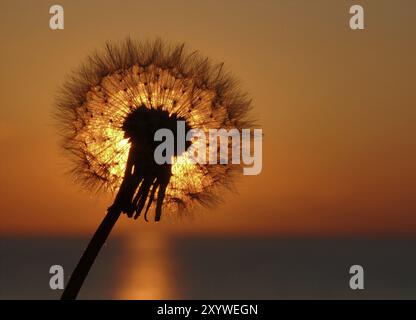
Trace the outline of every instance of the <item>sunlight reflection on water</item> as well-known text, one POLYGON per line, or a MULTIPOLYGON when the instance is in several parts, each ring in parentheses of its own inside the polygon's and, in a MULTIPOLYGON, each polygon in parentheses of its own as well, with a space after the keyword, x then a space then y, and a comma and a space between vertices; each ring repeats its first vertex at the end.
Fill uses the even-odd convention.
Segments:
POLYGON ((139 234, 129 236, 127 243, 127 257, 125 264, 127 271, 120 284, 120 289, 117 295, 116 299, 174 299, 175 297, 173 290, 173 279, 170 273, 171 267, 169 256, 169 250, 168 237, 161 233, 155 232, 140 232, 139 234))

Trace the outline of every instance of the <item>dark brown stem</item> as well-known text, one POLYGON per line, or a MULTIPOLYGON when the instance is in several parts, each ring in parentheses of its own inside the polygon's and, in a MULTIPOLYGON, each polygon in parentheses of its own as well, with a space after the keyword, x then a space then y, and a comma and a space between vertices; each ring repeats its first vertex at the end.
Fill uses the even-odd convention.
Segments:
POLYGON ((72 274, 70 279, 61 297, 61 300, 75 300, 84 281, 100 250, 107 239, 110 233, 121 213, 121 211, 113 206, 109 208, 107 213, 88 245, 76 267, 72 274))

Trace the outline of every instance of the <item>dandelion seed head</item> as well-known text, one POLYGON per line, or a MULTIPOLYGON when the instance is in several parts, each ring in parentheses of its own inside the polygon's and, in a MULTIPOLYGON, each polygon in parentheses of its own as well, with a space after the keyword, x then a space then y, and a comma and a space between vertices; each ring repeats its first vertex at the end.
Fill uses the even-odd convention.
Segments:
MULTIPOLYGON (((103 50, 90 55, 84 64, 70 76, 64 85, 57 100, 56 116, 62 132, 64 149, 72 155, 73 163, 72 172, 75 178, 88 188, 116 192, 121 187, 132 143, 131 138, 126 132, 126 119, 138 110, 158 110, 175 119, 183 119, 190 129, 201 129, 206 132, 210 129, 235 129, 250 128, 252 124, 248 117, 250 102, 246 94, 241 93, 235 80, 225 72, 222 64, 215 64, 197 52, 189 52, 184 45, 168 45, 160 40, 139 42, 128 39, 123 42, 114 44, 108 43, 103 50)), ((163 203, 169 212, 186 209, 194 204, 210 205, 218 200, 221 188, 232 186, 233 175, 241 169, 238 165, 228 164, 210 164, 204 165, 192 163, 188 150, 174 157, 171 169, 171 175, 163 203)))

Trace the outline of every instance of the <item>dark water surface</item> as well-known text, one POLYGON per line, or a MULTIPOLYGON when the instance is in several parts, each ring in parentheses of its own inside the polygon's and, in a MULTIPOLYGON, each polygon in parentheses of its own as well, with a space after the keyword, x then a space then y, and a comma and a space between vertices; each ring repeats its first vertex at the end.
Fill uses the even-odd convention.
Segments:
MULTIPOLYGON (((169 299, 181 298, 188 299, 290 299, 294 298, 309 299, 399 299, 416 299, 416 239, 324 239, 256 237, 203 237, 187 236, 179 237, 154 235, 138 238, 112 238, 103 249, 86 281, 79 298, 84 299, 169 299), (364 279, 365 289, 361 291, 352 291, 349 286, 349 267, 355 264, 363 265, 365 273, 364 279)), ((57 299, 62 292, 49 289, 50 265, 58 264, 64 267, 66 278, 70 275, 89 238, 47 238, 31 237, 27 238, 3 237, 0 241, 0 299, 57 299)))

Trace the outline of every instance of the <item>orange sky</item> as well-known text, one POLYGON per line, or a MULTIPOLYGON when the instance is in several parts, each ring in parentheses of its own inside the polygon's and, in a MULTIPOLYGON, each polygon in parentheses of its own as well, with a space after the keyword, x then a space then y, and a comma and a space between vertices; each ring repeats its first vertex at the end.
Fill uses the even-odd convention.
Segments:
POLYGON ((65 10, 65 31, 49 30, 49 1, 4 1, 0 4, 2 49, 0 53, 2 100, 0 112, 0 180, 0 234, 27 233, 90 233, 96 228, 111 200, 110 196, 97 196, 81 190, 65 173, 67 166, 57 144, 57 131, 50 116, 55 94, 68 72, 79 65, 87 54, 108 40, 119 40, 129 35, 137 38, 158 36, 173 41, 183 41, 216 61, 225 61, 227 67, 241 80, 242 86, 253 98, 254 111, 263 127, 263 173, 259 176, 241 178, 237 185, 239 193, 226 195, 224 204, 216 210, 196 214, 193 221, 146 225, 141 221, 132 222, 123 217, 117 227, 119 231, 150 228, 192 232, 301 234, 377 234, 414 233, 416 229, 416 138, 415 130, 416 72, 416 3, 412 1, 396 1, 393 6, 390 1, 357 1, 365 7, 366 31, 351 31, 348 27, 348 8, 352 1, 198 1, 135 1, 113 1, 59 1, 65 10))

